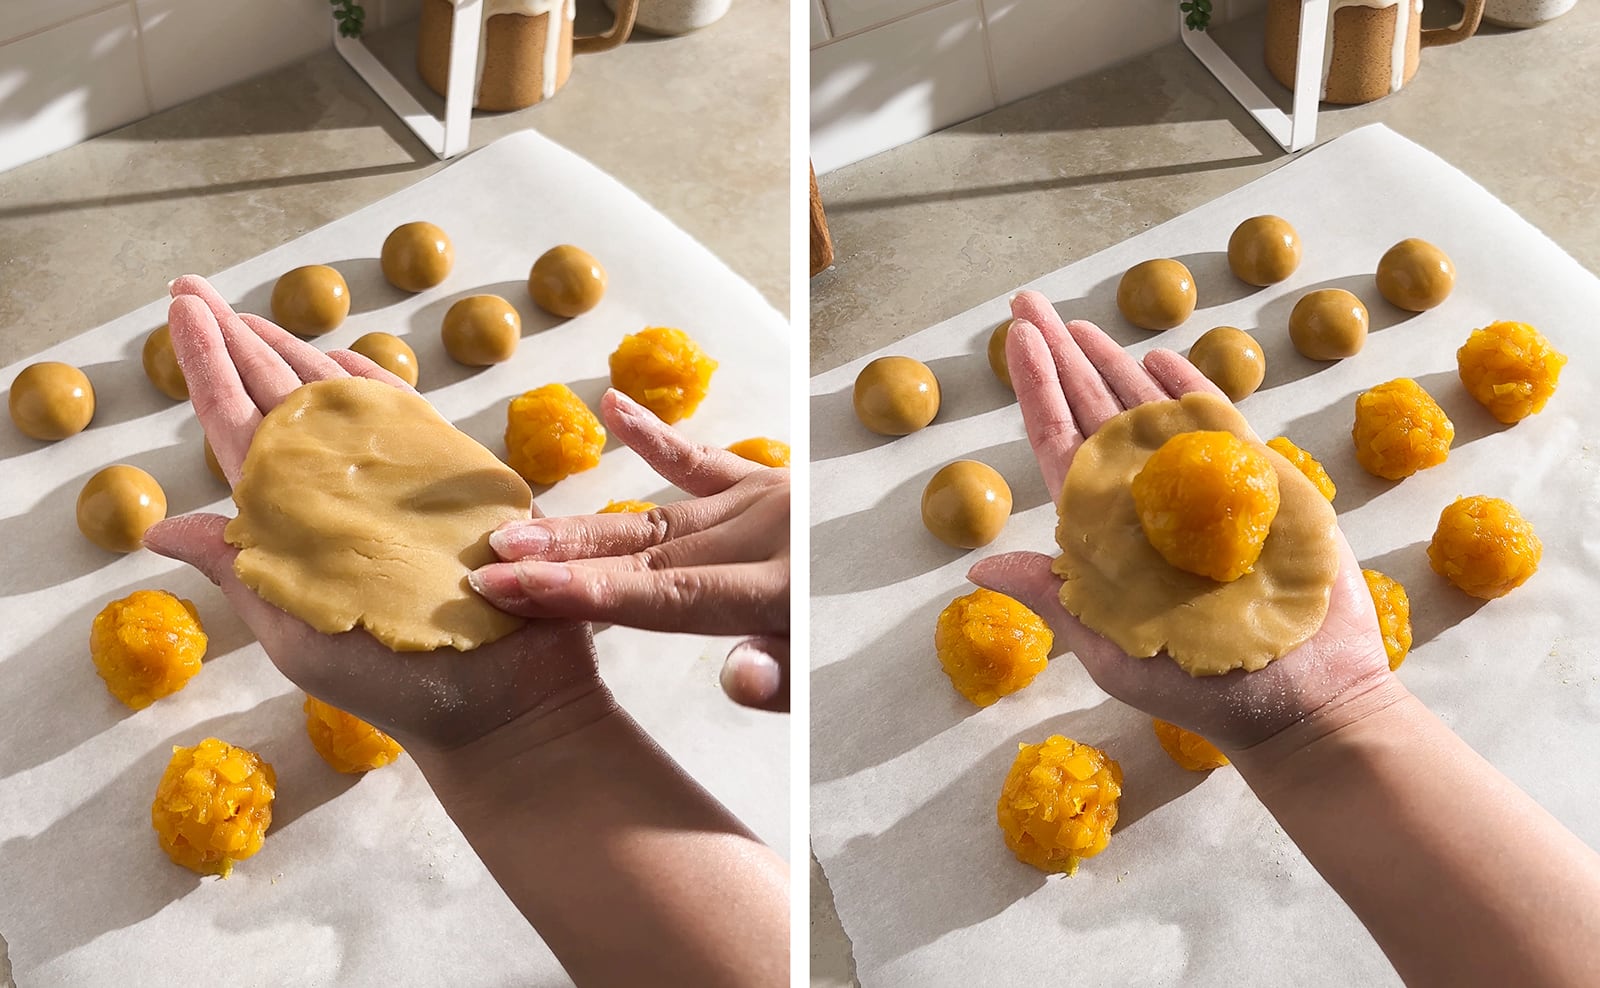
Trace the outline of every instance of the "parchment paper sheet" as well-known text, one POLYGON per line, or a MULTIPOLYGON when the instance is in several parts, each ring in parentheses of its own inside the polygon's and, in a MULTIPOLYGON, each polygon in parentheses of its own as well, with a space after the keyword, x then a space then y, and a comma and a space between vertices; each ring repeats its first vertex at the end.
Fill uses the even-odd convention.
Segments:
MULTIPOLYGON (((169 403, 144 378, 139 355, 145 335, 167 319, 164 285, 152 284, 150 305, 39 355, 84 366, 100 396, 97 416, 88 431, 55 445, 27 441, 7 423, 0 430, 0 901, 0 922, 20 986, 178 984, 195 977, 252 985, 508 985, 568 983, 554 959, 493 882, 443 813, 409 759, 357 780, 323 765, 305 736, 301 694, 276 672, 215 588, 193 571, 144 551, 120 558, 94 548, 75 530, 74 501, 88 475, 112 461, 140 465, 163 482, 173 514, 203 508, 233 513, 226 491, 205 471, 199 426, 188 404, 169 403), (192 744, 210 734, 260 751, 277 769, 280 786, 268 842, 228 880, 201 879, 167 861, 149 828, 149 802, 173 744, 192 744), (184 690, 134 714, 108 696, 86 649, 92 617, 107 601, 143 587, 162 587, 195 600, 212 639, 206 667, 184 690)), ((686 234, 593 165, 528 131, 505 139, 391 197, 215 277, 215 284, 240 308, 267 314, 272 281, 300 263, 332 263, 347 276, 353 300, 352 318, 318 344, 332 349, 375 329, 401 334, 418 353, 423 392, 466 431, 501 454, 506 399, 545 382, 568 382, 593 408, 608 382, 607 356, 623 335, 653 324, 683 327, 721 364, 705 404, 681 426, 691 437, 723 445, 755 434, 788 438, 787 323, 759 294, 686 234), (524 316, 524 337, 512 361, 477 373, 452 363, 439 342, 439 322, 453 300, 482 291, 507 297, 524 316), (524 282, 534 257, 563 241, 590 249, 609 270, 610 290, 598 309, 568 322, 545 316, 529 300, 524 282), (413 298, 384 283, 376 256, 391 228, 418 218, 438 223, 453 237, 457 266, 445 284, 413 298)), ((602 672, 623 703, 679 762, 782 854, 787 846, 788 717, 739 709, 723 697, 716 677, 731 640, 646 634, 613 627, 598 634, 602 672)), ((549 514, 592 512, 611 498, 676 499, 634 453, 613 443, 597 469, 565 480, 538 498, 549 514)), ((5 386, 29 360, 0 371, 5 386)))
MULTIPOLYGON (((953 596, 969 591, 964 572, 986 554, 1023 549, 1053 552, 1054 516, 1010 394, 993 379, 983 353, 990 329, 1010 313, 1003 296, 904 340, 890 350, 927 361, 941 380, 945 404, 933 426, 895 442, 870 435, 851 417, 850 386, 867 357, 813 379, 813 847, 830 881, 863 985, 1397 985, 1379 950, 1229 768, 1203 776, 1178 769, 1159 748, 1146 717, 1103 695, 1071 657, 1058 658, 1029 688, 980 712, 952 690, 931 645, 935 615, 953 596), (1055 733, 1106 747, 1127 773, 1120 820, 1109 848, 1067 880, 1019 864, 1004 847, 993 814, 999 786, 1018 746, 1055 733), (994 465, 1012 484, 1017 512, 998 541, 970 554, 943 547, 922 529, 917 508, 924 483, 941 464, 967 455, 994 465)), ((1399 677, 1467 740, 1590 844, 1600 846, 1600 683, 1596 671, 1595 601, 1600 598, 1600 514, 1594 449, 1600 283, 1529 224, 1449 165, 1384 127, 1352 133, 1223 198, 1035 282, 1067 318, 1090 318, 1138 353, 1160 344, 1181 351, 1216 324, 1256 330, 1269 362, 1264 387, 1240 406, 1263 437, 1286 434, 1323 461, 1340 488, 1335 505, 1359 559, 1406 584, 1417 642, 1399 677), (1480 605, 1431 574, 1424 551, 1443 506, 1469 492, 1507 497, 1534 523, 1546 546, 1540 573, 1510 597, 1480 605), (1532 322, 1572 359, 1546 412, 1509 429, 1499 425, 1460 388, 1453 355, 1470 331, 1499 318, 1532 322), (1368 476, 1355 464, 1349 436, 1356 393, 1398 376, 1415 376, 1451 415, 1458 432, 1449 462, 1395 485, 1368 476), (1287 315, 1297 297, 1315 287, 1345 287, 1366 300, 1374 328, 1362 354, 1331 366, 1300 359, 1287 339, 1287 315), (1167 255, 1185 260, 1196 278, 1202 308, 1180 329, 1150 335, 1115 315, 1116 280, 1134 262, 1167 255), (1456 291, 1438 310, 1409 318, 1378 296, 1372 274, 1384 249, 1410 235, 1439 243, 1459 266, 1456 291), (1287 284, 1254 291, 1226 271, 1225 243, 1238 221, 1263 212, 1289 217, 1305 241, 1304 265, 1287 284)))

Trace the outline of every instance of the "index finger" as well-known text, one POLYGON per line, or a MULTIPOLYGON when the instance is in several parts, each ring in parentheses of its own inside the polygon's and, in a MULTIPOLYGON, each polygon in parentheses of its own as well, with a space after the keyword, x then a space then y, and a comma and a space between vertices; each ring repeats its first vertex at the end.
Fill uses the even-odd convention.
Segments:
POLYGON ((218 322, 205 302, 191 294, 174 298, 169 307, 169 325, 174 352, 189 388, 191 403, 230 485, 237 484, 246 451, 263 416, 248 393, 230 356, 218 322))
POLYGON ((748 475, 767 468, 725 450, 693 442, 649 411, 616 389, 609 389, 602 398, 601 407, 605 423, 620 440, 640 455, 664 480, 696 497, 706 497, 726 490, 748 475))

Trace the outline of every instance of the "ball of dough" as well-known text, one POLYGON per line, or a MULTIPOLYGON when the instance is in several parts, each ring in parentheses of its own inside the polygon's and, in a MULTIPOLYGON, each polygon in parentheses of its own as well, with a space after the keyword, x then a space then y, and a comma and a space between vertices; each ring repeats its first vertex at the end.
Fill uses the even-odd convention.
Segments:
POLYGON ((938 616, 935 633, 935 646, 940 663, 957 691, 981 708, 1027 686, 1047 666, 1054 635, 1044 621, 1022 603, 1006 595, 981 588, 951 601, 938 616))
POLYGON ((1200 735, 1163 720, 1153 718, 1152 725, 1154 733, 1163 749, 1178 766, 1189 771, 1206 771, 1230 765, 1228 758, 1214 745, 1200 735))
POLYGON ((1132 481, 1131 494, 1145 536, 1167 562, 1177 568, 1222 582, 1230 582, 1253 570, 1281 504, 1276 471, 1263 453, 1226 431, 1187 432, 1170 438, 1153 454, 1132 481))
POLYGON ((148 336, 142 350, 142 360, 144 371, 149 379, 160 392, 175 401, 186 401, 189 397, 188 386, 174 353, 169 326, 164 324, 148 336))
POLYGON ((403 224, 392 231, 383 243, 380 260, 382 272, 387 280, 402 291, 418 293, 434 287, 443 282, 453 268, 453 246, 449 237, 441 228, 431 223, 419 221, 403 224))
POLYGON ((728 451, 745 459, 773 468, 788 468, 791 464, 791 448, 789 444, 775 439, 764 437, 755 437, 736 442, 727 447, 728 451))
POLYGON ((606 432, 600 420, 566 384, 554 383, 532 390, 512 400, 508 407, 508 421, 505 438, 508 449, 507 464, 531 484, 552 485, 572 474, 598 466, 606 440, 606 432))
POLYGON ((1189 361, 1231 400, 1237 402, 1248 396, 1258 389, 1264 379, 1265 363, 1264 355, 1258 343, 1247 333, 1234 327, 1221 326, 1208 331, 1191 348, 1188 354, 1189 361))
POLYGON ((106 467, 92 476, 79 493, 76 508, 77 523, 82 534, 97 546, 112 552, 127 553, 142 548, 142 537, 147 528, 166 517, 167 499, 158 482, 149 473, 130 465, 119 464, 106 467))
POLYGON ((1408 653, 1413 639, 1410 617, 1409 599, 1403 585, 1379 571, 1363 568, 1362 574, 1374 602, 1390 670, 1398 670, 1408 653))
POLYGON ((228 482, 212 447, 208 439, 203 439, 204 457, 208 471, 219 481, 227 486, 228 482))
POLYGON ((1527 520, 1509 503, 1501 499, 1479 495, 1459 498, 1443 510, 1428 550, 1430 565, 1434 571, 1471 596, 1487 600, 1503 596, 1520 586, 1536 572, 1542 556, 1542 543, 1527 520))
POLYGON ((1357 462, 1370 473, 1383 479, 1398 480, 1445 462, 1454 436, 1453 424, 1432 397, 1413 379, 1401 378, 1374 387, 1357 398, 1355 421, 1352 432, 1357 462))
POLYGON ((1512 424, 1542 410, 1556 389, 1560 373, 1568 358, 1552 347, 1547 339, 1532 326, 1524 323, 1502 321, 1474 331, 1457 353, 1459 375, 1468 392, 1500 422, 1512 424))
POLYGON ((94 389, 87 376, 78 367, 58 362, 41 362, 30 365, 17 375, 10 388, 8 402, 12 421, 23 434, 35 439, 49 441, 59 440, 81 432, 92 420, 96 406, 94 389))
POLYGON ((365 721, 308 695, 303 706, 306 717, 306 729, 313 747, 328 765, 340 773, 357 774, 375 770, 393 762, 403 753, 402 747, 386 734, 365 721))
POLYGON ((612 386, 648 409, 667 424, 675 423, 691 415, 707 395, 711 378, 718 365, 682 330, 666 327, 648 327, 638 333, 626 336, 608 359, 612 386))
POLYGON ((1129 269, 1120 280, 1117 295, 1117 305, 1124 317, 1135 326, 1149 330, 1165 330, 1181 325, 1193 312, 1197 304, 1197 292, 1192 276, 1184 264, 1173 259, 1155 259, 1142 262, 1129 269))
POLYGON ((173 862, 201 874, 230 875, 235 862, 251 857, 260 850, 272 818, 272 804, 275 797, 276 777, 272 766, 256 753, 209 737, 190 749, 177 746, 158 784, 150 816, 161 847, 173 862))
POLYGON ((478 367, 504 362, 513 355, 520 339, 522 327, 520 313, 505 299, 492 295, 475 295, 456 301, 447 312, 441 325, 441 338, 447 352, 452 358, 463 365, 478 367))
POLYGON ((362 336, 352 343, 349 348, 414 387, 418 384, 419 372, 415 351, 403 340, 392 334, 381 332, 372 332, 362 336))
POLYGON ((997 379, 1005 386, 1014 390, 1006 358, 1006 346, 1012 321, 1008 319, 995 327, 990 336, 987 346, 987 359, 992 371, 997 379))
POLYGON ((547 251, 536 260, 529 273, 528 289, 534 303, 547 312, 565 318, 572 318, 589 311, 599 304, 607 288, 607 275, 602 265, 589 253, 573 245, 560 245, 547 251))
POLYGON ((656 503, 640 500, 627 499, 608 501, 606 505, 598 510, 596 514, 615 513, 645 513, 657 507, 656 503))
POLYGON ((1264 287, 1284 281, 1298 269, 1302 256, 1302 246, 1296 230, 1286 219, 1273 215, 1261 215, 1246 220, 1239 225, 1230 237, 1227 250, 1229 266, 1236 277, 1250 285, 1264 287))
POLYGON ((1266 445, 1289 461, 1299 472, 1305 476, 1330 503, 1334 501, 1337 491, 1335 484, 1321 463, 1286 437, 1277 437, 1268 441, 1266 445))
POLYGON ((112 696, 134 710, 144 709, 156 700, 181 690, 200 669, 209 642, 193 603, 161 590, 137 590, 128 596, 108 603, 96 616, 91 628, 90 651, 96 669, 112 696))
POLYGON ((1397 243, 1384 253, 1377 266, 1376 283, 1383 297, 1398 308, 1414 312, 1422 312, 1437 306, 1448 297, 1455 283, 1455 269, 1449 257, 1438 247, 1422 239, 1410 238, 1397 243))
POLYGON ((853 406, 858 419, 870 430, 881 435, 902 436, 920 430, 934 419, 940 407, 941 395, 939 382, 928 366, 909 357, 889 356, 876 359, 864 367, 856 379, 853 394, 853 406))
POLYGON ((349 314, 350 300, 348 287, 340 272, 326 265, 308 265, 293 269, 277 279, 271 297, 271 308, 274 322, 290 332, 302 336, 319 336, 338 328, 349 314))
POLYGON ((1103 751, 1056 734, 1039 744, 1022 744, 1003 783, 997 809, 997 819, 1007 846, 1020 861, 1047 872, 1076 873, 1079 862, 1105 850, 1117 820, 1123 778, 1120 766, 1103 751))
POLYGON ((998 537, 1009 518, 1012 506, 1012 495, 1004 478, 991 467, 978 461, 960 460, 947 465, 934 474, 925 488, 921 503, 922 520, 929 531, 946 544, 957 548, 972 549, 986 545, 998 537))
POLYGON ((1301 354, 1311 359, 1329 361, 1351 357, 1363 348, 1369 329, 1369 314, 1361 300, 1351 293, 1342 289, 1323 289, 1308 293, 1297 302, 1290 315, 1289 325, 1291 340, 1301 354))

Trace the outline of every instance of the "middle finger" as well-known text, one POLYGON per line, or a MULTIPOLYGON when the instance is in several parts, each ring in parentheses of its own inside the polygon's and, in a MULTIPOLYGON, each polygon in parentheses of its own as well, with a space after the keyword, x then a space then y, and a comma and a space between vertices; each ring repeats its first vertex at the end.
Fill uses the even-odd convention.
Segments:
POLYGON ((211 312, 218 325, 230 357, 247 392, 263 414, 270 411, 303 382, 275 350, 245 323, 220 294, 204 279, 190 274, 175 280, 169 290, 174 297, 188 295, 200 299, 211 312))

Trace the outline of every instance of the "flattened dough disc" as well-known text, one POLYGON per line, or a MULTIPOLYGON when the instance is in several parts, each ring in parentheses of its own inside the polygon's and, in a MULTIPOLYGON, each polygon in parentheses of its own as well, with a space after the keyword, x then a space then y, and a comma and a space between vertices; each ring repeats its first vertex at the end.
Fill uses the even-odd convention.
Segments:
POLYGON ((1052 568, 1065 581, 1060 592, 1064 608, 1133 657, 1150 657, 1164 650, 1192 676, 1220 675, 1239 668, 1255 672, 1310 638, 1323 624, 1338 563, 1335 513, 1326 499, 1290 462, 1257 441, 1244 418, 1228 402, 1210 394, 1193 393, 1176 400, 1147 403, 1116 416, 1086 440, 1074 456, 1060 497, 1057 539, 1062 551, 1052 568), (1131 480, 1160 445, 1176 434, 1199 430, 1227 431, 1254 445, 1277 469, 1281 505, 1253 572, 1225 584, 1178 569, 1166 562, 1144 535, 1131 495, 1131 480))
POLYGON ((530 517, 532 494, 526 483, 489 451, 459 431, 418 395, 360 377, 310 383, 296 390, 264 418, 252 440, 234 496, 239 513, 225 529, 226 540, 242 550, 235 561, 235 573, 258 595, 326 634, 362 627, 392 650, 472 649, 508 635, 525 621, 494 608, 468 587, 467 571, 495 560, 487 535, 504 521, 530 517))

